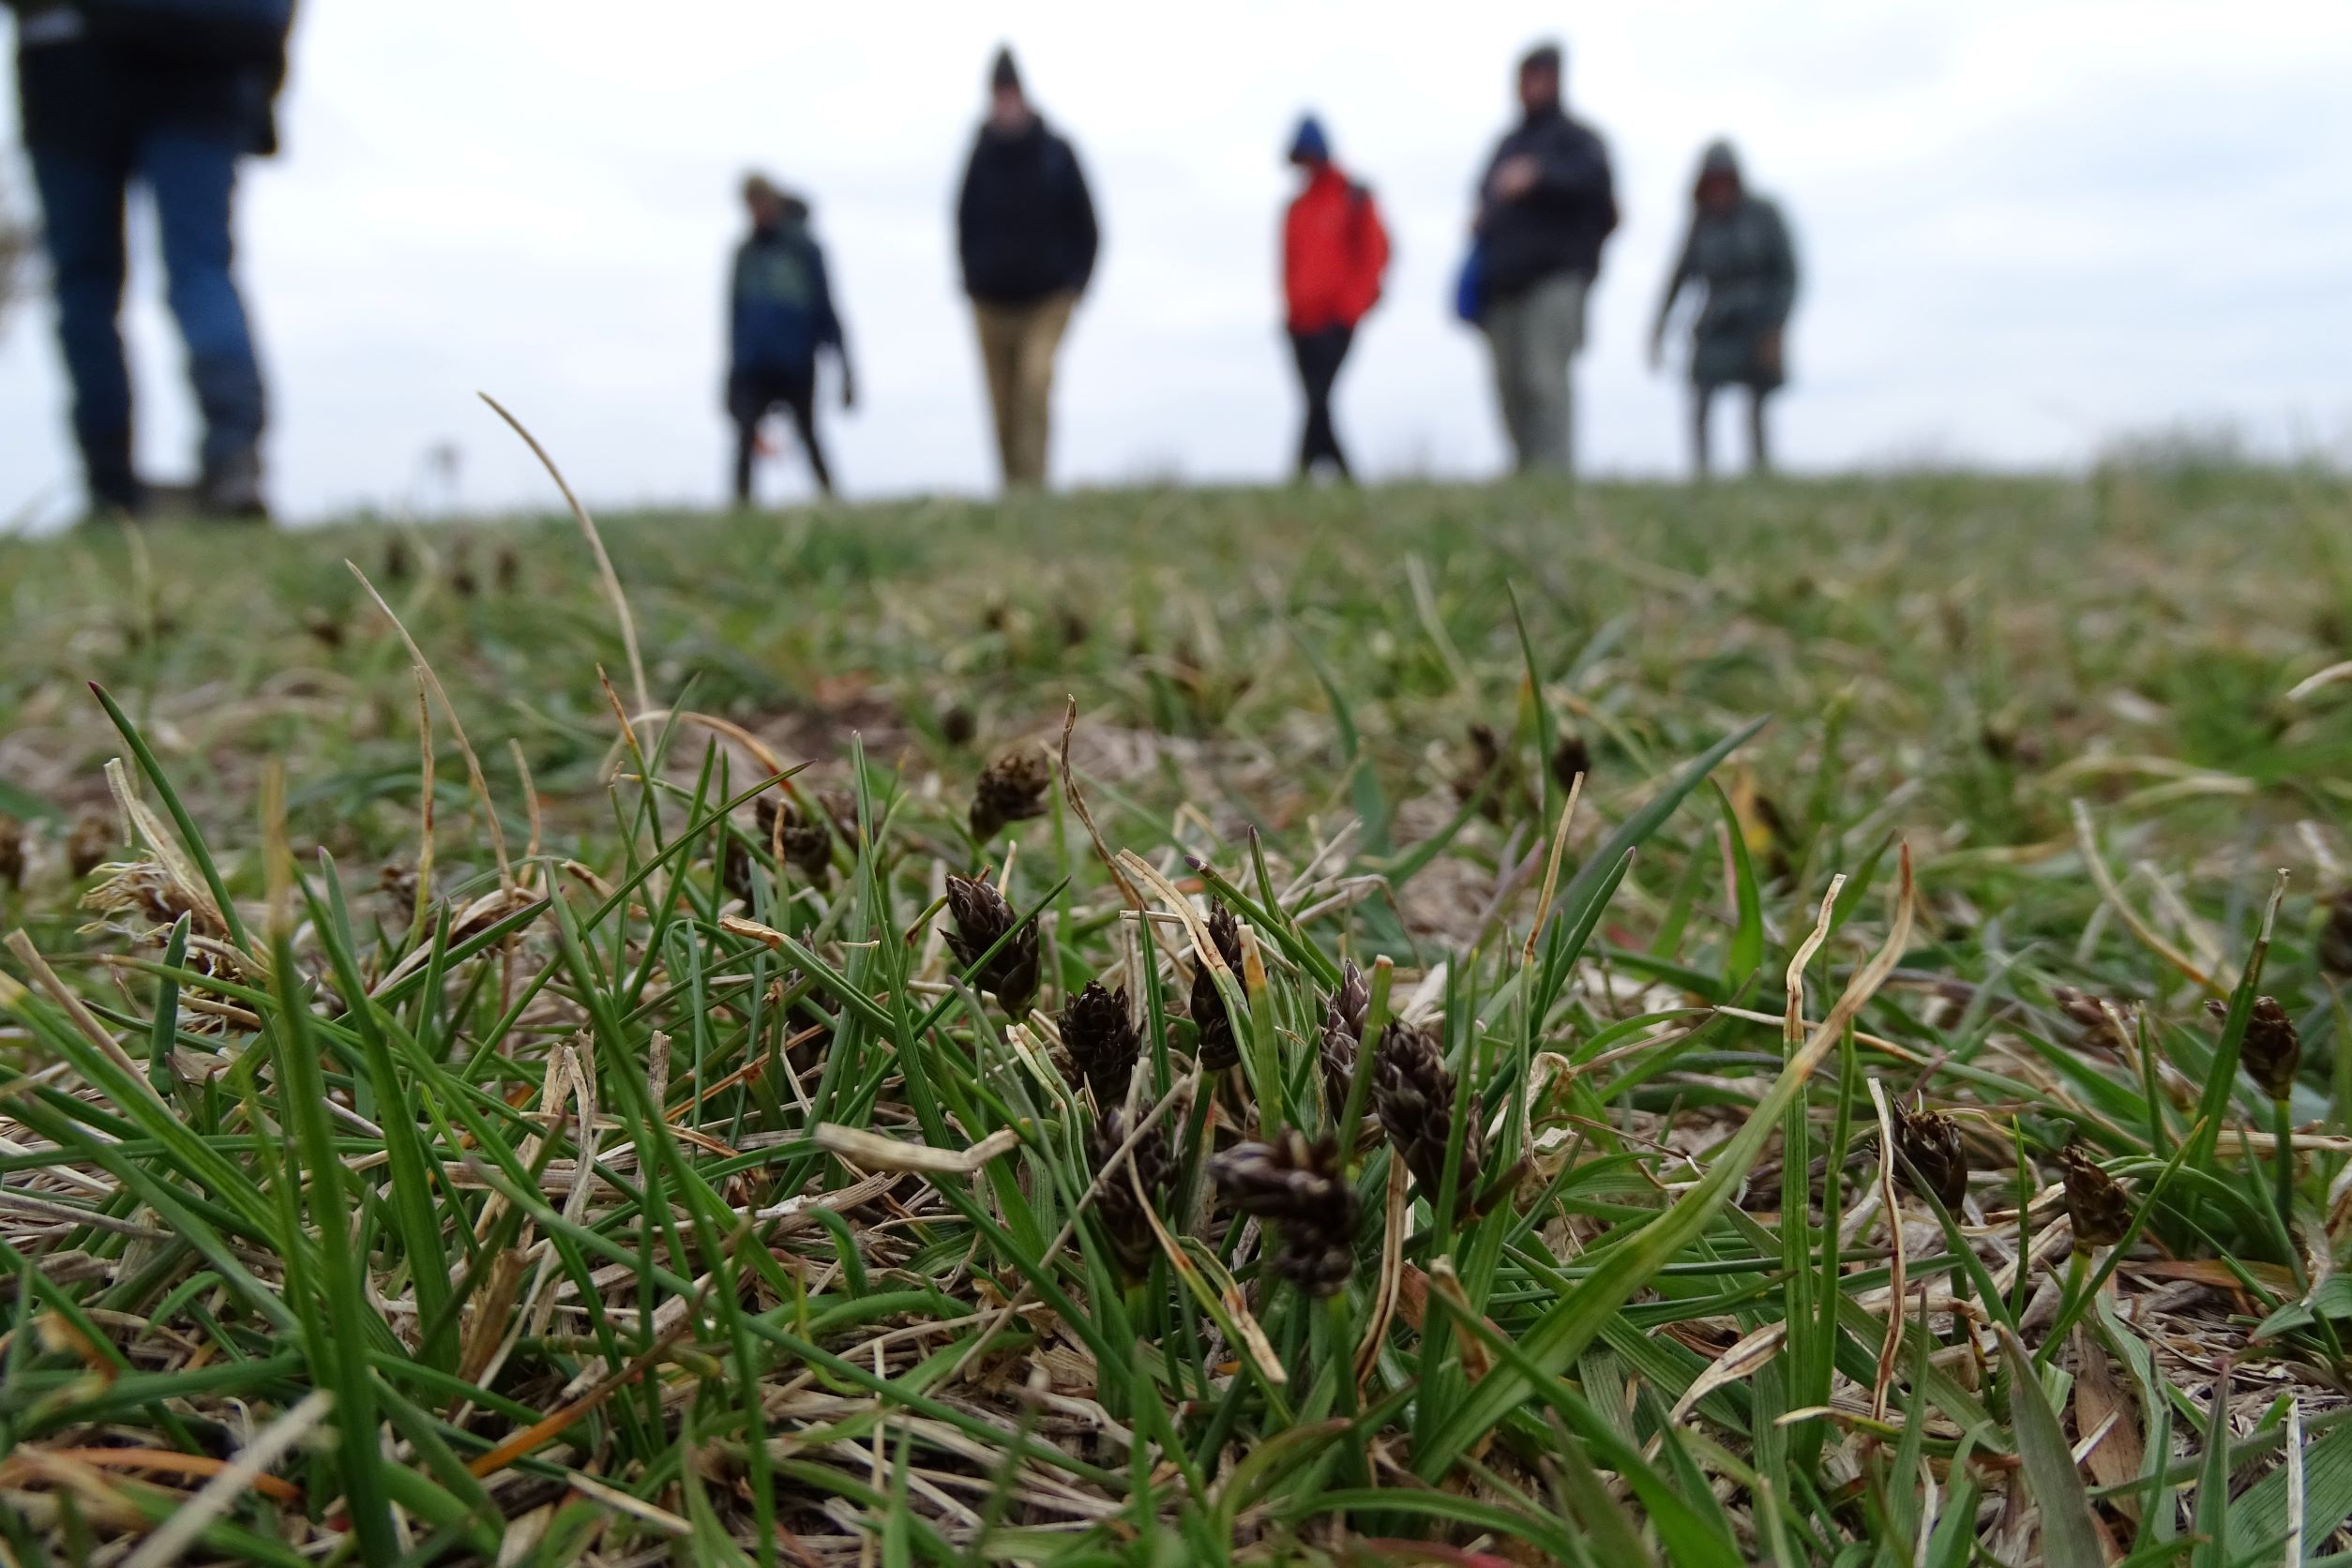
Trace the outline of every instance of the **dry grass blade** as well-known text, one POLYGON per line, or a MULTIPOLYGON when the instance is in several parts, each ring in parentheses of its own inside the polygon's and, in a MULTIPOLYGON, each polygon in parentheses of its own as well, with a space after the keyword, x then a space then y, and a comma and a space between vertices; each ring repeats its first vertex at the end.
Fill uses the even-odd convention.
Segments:
POLYGON ((1012 1127, 1000 1128, 961 1151, 940 1149, 876 1134, 862 1128, 835 1123, 817 1123, 808 1130, 808 1140, 864 1170, 885 1170, 939 1175, 969 1175, 984 1168, 991 1160, 1018 1146, 1021 1135, 1012 1127))
POLYGON ((273 1421, 125 1560, 120 1568, 162 1568, 177 1560, 209 1525, 232 1509, 248 1488, 260 1488, 270 1467, 306 1439, 332 1410, 333 1396, 327 1390, 313 1390, 273 1421))
POLYGON ((651 711, 649 689, 632 612, 599 533, 588 512, 571 490, 553 460, 520 420, 487 392, 476 394, 522 439, 545 467, 562 493, 595 556, 602 584, 618 620, 632 677, 632 690, 640 715, 651 711))
POLYGON ((1893 1117, 1883 1082, 1873 1077, 1867 1085, 1879 1129, 1878 1180, 1882 1215, 1888 1237, 1890 1276, 1887 1322, 1872 1391, 1872 1412, 1875 1419, 1885 1421, 1891 1391, 1895 1378, 1904 1334, 1907 1261, 1900 1199, 1896 1183, 1897 1140, 1893 1117))
POLYGON ((467 765, 470 782, 482 809, 485 832, 490 836, 504 891, 511 893, 514 883, 504 830, 488 782, 454 703, 409 629, 356 563, 346 560, 346 566, 397 630, 410 653, 414 666, 449 718, 456 741, 467 765))

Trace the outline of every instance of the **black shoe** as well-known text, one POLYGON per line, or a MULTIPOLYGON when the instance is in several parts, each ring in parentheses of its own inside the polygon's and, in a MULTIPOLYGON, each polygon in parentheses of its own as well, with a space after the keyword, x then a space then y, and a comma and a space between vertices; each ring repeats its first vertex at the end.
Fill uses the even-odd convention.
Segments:
POLYGON ((271 518, 263 493, 261 465, 257 451, 248 448, 208 466, 200 480, 196 498, 199 513, 211 520, 268 523, 271 518))

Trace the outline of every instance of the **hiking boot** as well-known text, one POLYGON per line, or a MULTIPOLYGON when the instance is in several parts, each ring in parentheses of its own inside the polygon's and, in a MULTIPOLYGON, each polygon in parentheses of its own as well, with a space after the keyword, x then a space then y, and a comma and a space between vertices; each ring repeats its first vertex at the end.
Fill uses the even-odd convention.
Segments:
POLYGON ((267 523, 271 518, 263 493, 261 462, 257 451, 249 447, 207 466, 199 483, 196 497, 199 512, 212 520, 267 523))

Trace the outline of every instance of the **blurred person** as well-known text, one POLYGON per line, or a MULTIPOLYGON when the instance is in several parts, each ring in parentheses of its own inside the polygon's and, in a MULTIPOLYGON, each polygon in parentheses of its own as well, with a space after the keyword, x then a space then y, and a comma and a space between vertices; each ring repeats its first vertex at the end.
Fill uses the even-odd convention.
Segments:
POLYGON ((1003 483, 1008 490, 1042 487, 1046 483, 1054 357, 1074 309, 1092 278, 1099 249, 1099 231, 1088 186, 1072 146, 1030 106, 1010 49, 1000 49, 990 71, 990 107, 970 155, 957 203, 958 250, 965 292, 971 297, 991 401, 1003 483))
POLYGON ((1305 183, 1286 210, 1283 254, 1287 326, 1307 406, 1298 462, 1298 476, 1307 479, 1319 462, 1328 461, 1343 480, 1353 477, 1335 431, 1331 403, 1334 385, 1360 322, 1378 301, 1391 248, 1371 191, 1345 176, 1332 159, 1328 140, 1317 118, 1308 114, 1298 125, 1287 157, 1305 175, 1305 183))
POLYGON ((283 83, 294 0, 11 0, 17 15, 17 71, 22 128, 43 213, 43 234, 55 291, 58 336, 72 387, 72 419, 93 516, 140 513, 149 497, 134 467, 132 390, 117 320, 127 274, 125 207, 129 187, 144 186, 154 204, 171 309, 188 351, 188 372, 204 424, 195 503, 210 516, 265 520, 260 445, 265 416, 265 391, 247 313, 233 274, 232 210, 239 159, 276 152, 275 101, 283 83))
POLYGON ((1500 142, 1480 182, 1475 222, 1477 320, 1490 345, 1501 413, 1519 472, 1575 473, 1571 360, 1584 344, 1587 298, 1599 268, 1602 246, 1620 221, 1607 152, 1599 136, 1565 113, 1561 98, 1562 56, 1559 45, 1546 43, 1530 50, 1517 67, 1517 95, 1524 117, 1500 142))
POLYGON ((752 227, 734 253, 731 287, 731 354, 726 391, 726 407, 737 429, 733 490, 738 506, 751 504, 754 457, 761 451, 760 426, 779 405, 787 411, 807 457, 816 484, 826 497, 834 493, 833 478, 815 427, 818 352, 830 348, 840 369, 840 401, 844 411, 855 407, 854 379, 822 249, 810 233, 808 203, 756 173, 746 177, 741 192, 752 227))
POLYGON ((1761 474, 1771 470, 1765 417, 1766 400, 1786 381, 1785 329, 1798 289, 1798 268, 1788 229, 1775 203, 1746 191, 1736 153, 1727 142, 1718 141, 1706 147, 1694 188, 1692 221, 1658 309, 1651 342, 1651 365, 1661 366, 1669 316, 1685 287, 1696 285, 1705 295, 1693 327, 1691 433, 1695 474, 1703 478, 1710 473, 1710 415, 1715 393, 1726 384, 1749 389, 1748 422, 1752 471, 1761 474))

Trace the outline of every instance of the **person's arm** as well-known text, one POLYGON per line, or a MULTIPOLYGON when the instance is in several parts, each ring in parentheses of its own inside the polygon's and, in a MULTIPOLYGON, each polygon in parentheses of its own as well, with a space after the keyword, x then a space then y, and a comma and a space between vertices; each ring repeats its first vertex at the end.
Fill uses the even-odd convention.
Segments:
POLYGON ((957 249, 958 263, 968 294, 979 219, 975 190, 976 176, 980 158, 980 146, 975 143, 959 188, 957 207, 957 249))
POLYGON ((1376 289, 1391 260, 1392 249, 1390 237, 1371 192, 1367 189, 1362 189, 1362 264, 1373 280, 1376 289))
POLYGON ((1548 137, 1525 155, 1532 166, 1532 180, 1517 198, 1562 204, 1590 203, 1606 210, 1608 229, 1615 226, 1616 206, 1606 153, 1597 138, 1580 127, 1570 126, 1548 137))
POLYGON ((739 362, 745 357, 748 326, 746 317, 746 274, 747 246, 739 245, 731 260, 728 287, 729 324, 729 343, 731 362, 739 362))
POLYGON ((1089 285, 1099 256, 1100 229, 1088 185, 1075 151, 1065 146, 1069 187, 1066 198, 1069 204, 1068 218, 1076 242, 1078 260, 1078 292, 1083 293, 1089 285))
POLYGON ((1764 209, 1769 221, 1766 278, 1770 289, 1766 296, 1766 318, 1775 330, 1784 325, 1792 309, 1799 287, 1799 270, 1790 232, 1776 204, 1764 209))
POLYGON ((1693 251, 1696 234, 1696 220, 1686 234, 1677 260, 1669 274, 1655 314, 1650 344, 1650 357, 1652 368, 1657 368, 1663 360, 1664 341, 1673 307, 1685 286, 1692 280, 1694 274, 1693 251))
POLYGON ((814 301, 818 347, 832 347, 840 368, 842 407, 847 410, 855 406, 855 382, 843 327, 830 283, 829 271, 822 247, 811 242, 810 249, 815 297, 814 301))

